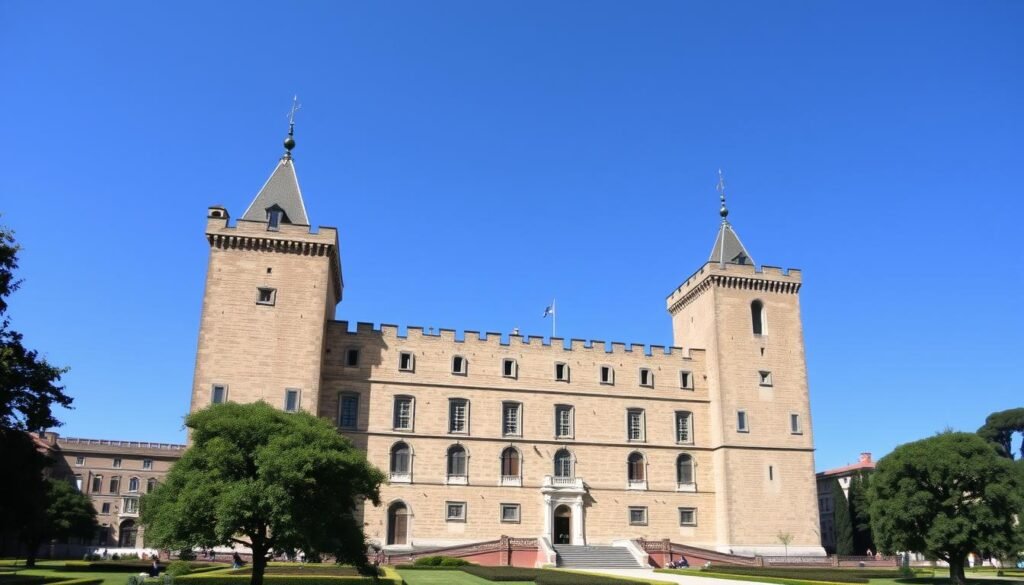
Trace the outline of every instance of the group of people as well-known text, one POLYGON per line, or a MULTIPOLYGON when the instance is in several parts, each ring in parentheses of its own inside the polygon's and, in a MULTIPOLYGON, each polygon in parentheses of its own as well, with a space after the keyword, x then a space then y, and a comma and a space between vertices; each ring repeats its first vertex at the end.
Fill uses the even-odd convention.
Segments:
POLYGON ((680 556, 678 560, 668 562, 665 566, 665 568, 675 569, 684 568, 688 568, 689 564, 685 557, 680 556))

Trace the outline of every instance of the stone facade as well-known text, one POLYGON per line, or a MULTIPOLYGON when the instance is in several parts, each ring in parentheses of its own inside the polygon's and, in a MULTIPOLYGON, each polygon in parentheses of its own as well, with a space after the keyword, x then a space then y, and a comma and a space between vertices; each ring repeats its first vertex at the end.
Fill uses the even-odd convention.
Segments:
POLYGON ((813 469, 813 446, 799 301, 800 271, 754 266, 724 217, 716 251, 734 260, 708 262, 667 297, 676 347, 445 330, 352 323, 334 319, 343 288, 336 229, 289 223, 279 209, 305 209, 289 153, 274 170, 274 183, 295 187, 256 196, 266 207, 266 221, 256 221, 252 206, 233 226, 225 207, 209 208, 206 236, 211 246, 192 396, 193 412, 221 400, 248 402, 262 400, 285 409, 300 409, 331 420, 391 479, 382 489, 383 505, 360 510, 368 537, 392 551, 494 540, 503 535, 576 544, 601 544, 623 539, 660 539, 741 554, 782 552, 779 533, 791 533, 790 554, 821 554, 813 469), (742 410, 746 429, 736 426, 742 410))

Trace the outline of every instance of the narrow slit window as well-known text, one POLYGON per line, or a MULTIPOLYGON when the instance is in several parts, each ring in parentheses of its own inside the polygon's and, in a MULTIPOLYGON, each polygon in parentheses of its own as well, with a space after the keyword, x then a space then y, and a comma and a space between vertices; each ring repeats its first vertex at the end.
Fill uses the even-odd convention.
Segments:
POLYGON ((791 434, 802 434, 802 428, 801 424, 800 415, 795 413, 791 413, 790 418, 791 434))
POLYGON ((765 314, 763 302, 759 300, 756 300, 751 303, 751 308, 752 330, 754 335, 763 335, 765 332, 765 314))
POLYGON ((693 377, 692 372, 688 371, 680 371, 680 388, 683 389, 691 390, 694 388, 693 383, 693 377))
POLYGON ((749 425, 748 416, 746 412, 742 410, 737 411, 737 432, 749 432, 749 425))

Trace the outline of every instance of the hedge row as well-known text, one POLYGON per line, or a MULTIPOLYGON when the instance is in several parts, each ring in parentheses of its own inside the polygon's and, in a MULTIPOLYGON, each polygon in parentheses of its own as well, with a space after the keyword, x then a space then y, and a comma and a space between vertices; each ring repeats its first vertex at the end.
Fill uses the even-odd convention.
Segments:
MULTIPOLYGON (((361 576, 287 575, 266 575, 264 579, 264 585, 369 585, 373 584, 388 585, 401 585, 401 580, 388 576, 383 577, 361 576)), ((177 585, 248 585, 251 578, 247 575, 229 575, 218 573, 206 573, 202 574, 185 576, 174 579, 177 585)))
POLYGON ((785 578, 852 583, 864 583, 871 579, 882 578, 890 579, 904 576, 898 569, 833 568, 829 567, 800 568, 792 567, 756 567, 744 566, 712 565, 710 572, 745 575, 763 576, 785 578))
POLYGON ((57 585, 102 585, 104 581, 103 579, 82 578, 78 579, 72 579, 60 581, 54 584, 57 585))
POLYGON ((400 570, 445 571, 457 571, 462 570, 466 567, 450 566, 433 566, 409 564, 399 564, 394 566, 395 569, 400 570))
POLYGON ((638 581, 634 580, 623 579, 587 573, 579 573, 567 571, 539 569, 535 581, 536 585, 638 585, 638 581))
MULTIPOLYGON (((265 575, 295 575, 318 576, 355 576, 359 575, 357 569, 351 566, 343 565, 316 564, 296 565, 277 565, 271 564, 266 567, 265 575)), ((236 575, 251 575, 252 567, 250 566, 229 571, 225 574, 236 575)))
POLYGON ((534 581, 538 575, 539 569, 516 567, 492 566, 474 566, 461 567, 463 571, 490 581, 534 581))
POLYGON ((655 569, 656 573, 680 574, 718 579, 726 579, 738 581, 745 581, 778 585, 849 585, 850 582, 821 581, 817 580, 785 578, 729 573, 719 573, 714 570, 703 570, 697 571, 682 569, 655 569))
POLYGON ((0 585, 39 585, 52 582, 67 580, 63 577, 59 577, 32 575, 10 574, 0 574, 0 585))

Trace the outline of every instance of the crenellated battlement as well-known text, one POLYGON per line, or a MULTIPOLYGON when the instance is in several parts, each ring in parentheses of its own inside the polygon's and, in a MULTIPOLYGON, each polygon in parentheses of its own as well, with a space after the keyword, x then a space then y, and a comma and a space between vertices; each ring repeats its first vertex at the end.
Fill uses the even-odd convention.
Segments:
POLYGON ((692 353, 704 351, 699 349, 687 350, 679 347, 614 341, 589 340, 574 338, 567 340, 563 338, 475 331, 471 330, 460 331, 442 328, 426 331, 422 326, 407 326, 403 328, 397 325, 357 322, 353 331, 349 321, 331 321, 333 333, 348 336, 379 336, 385 340, 406 341, 436 340, 454 344, 462 344, 484 348, 489 346, 496 350, 522 348, 547 348, 554 353, 573 352, 607 356, 611 355, 640 356, 655 359, 665 357, 675 359, 693 360, 692 353))
POLYGON ((713 286, 763 291, 771 293, 790 294, 797 294, 802 284, 802 271, 794 268, 784 269, 779 267, 763 265, 759 267, 751 264, 746 265, 712 262, 706 263, 671 293, 666 300, 668 311, 673 314, 713 286))

